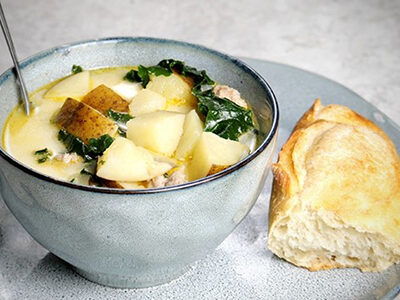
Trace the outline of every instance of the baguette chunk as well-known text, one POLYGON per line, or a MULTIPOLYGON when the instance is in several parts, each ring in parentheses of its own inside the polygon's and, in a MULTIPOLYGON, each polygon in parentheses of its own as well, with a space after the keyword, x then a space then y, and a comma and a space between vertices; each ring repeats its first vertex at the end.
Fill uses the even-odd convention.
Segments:
POLYGON ((336 268, 358 268, 363 271, 381 271, 395 263, 400 262, 400 161, 394 145, 388 136, 373 123, 344 106, 336 105, 323 106, 318 99, 298 122, 293 133, 280 152, 278 162, 273 166, 274 180, 270 206, 268 244, 271 251, 290 262, 313 271, 336 268))

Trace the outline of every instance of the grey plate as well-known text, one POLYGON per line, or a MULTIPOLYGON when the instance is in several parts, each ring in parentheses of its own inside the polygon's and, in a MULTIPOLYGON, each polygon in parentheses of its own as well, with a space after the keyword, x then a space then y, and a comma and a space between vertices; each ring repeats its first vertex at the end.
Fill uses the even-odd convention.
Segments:
MULTIPOLYGON (((0 200, 0 299, 59 299, 63 298, 86 299, 214 299, 378 299, 390 292, 387 299, 393 298, 400 289, 400 264, 380 273, 364 273, 351 269, 311 272, 291 265, 275 257, 266 248, 267 219, 270 184, 270 177, 263 192, 255 206, 248 216, 214 253, 203 260, 198 262, 184 275, 171 283, 153 288, 134 290, 113 289, 94 284, 80 277, 65 263, 45 250, 32 240, 6 208, 0 200)), ((324 104, 331 103, 345 104, 378 124, 395 141, 398 152, 400 148, 400 128, 377 109, 346 88, 325 78, 289 66, 250 59, 244 59, 268 80, 280 103, 281 119, 278 148, 284 143, 296 121, 318 96, 324 104)))

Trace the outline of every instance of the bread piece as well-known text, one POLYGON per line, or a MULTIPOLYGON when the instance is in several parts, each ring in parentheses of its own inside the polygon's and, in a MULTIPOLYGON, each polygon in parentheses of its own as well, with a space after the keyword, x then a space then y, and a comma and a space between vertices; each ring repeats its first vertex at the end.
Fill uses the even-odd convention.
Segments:
POLYGON ((373 123, 344 106, 336 105, 322 106, 319 98, 299 121, 290 137, 279 154, 278 163, 273 165, 274 181, 270 205, 268 243, 269 248, 278 256, 298 266, 305 267, 312 271, 336 268, 356 267, 363 271, 381 271, 393 264, 400 262, 400 161, 394 145, 387 135, 373 123))

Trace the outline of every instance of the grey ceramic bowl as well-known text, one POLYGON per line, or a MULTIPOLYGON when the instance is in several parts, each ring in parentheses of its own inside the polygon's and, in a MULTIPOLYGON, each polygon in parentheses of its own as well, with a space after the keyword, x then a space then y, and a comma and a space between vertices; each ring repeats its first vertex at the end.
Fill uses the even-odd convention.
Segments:
MULTIPOLYGON (((256 151, 242 161, 218 174, 178 186, 144 190, 117 190, 77 185, 57 180, 32 170, 14 159, 1 148, 0 153, 0 174, 1 194, 10 210, 34 239, 51 252, 72 265, 78 273, 94 282, 116 287, 145 287, 165 283, 184 273, 190 264, 210 253, 224 240, 248 213, 259 195, 265 180, 274 148, 278 124, 278 108, 275 96, 265 80, 239 60, 203 47, 176 41, 146 38, 108 38, 77 43, 52 49, 36 55, 22 62, 23 74, 29 90, 32 91, 51 81, 69 74, 72 64, 78 64, 87 69, 109 66, 150 65, 166 58, 182 59, 189 65, 206 70, 216 81, 237 88, 251 104, 260 125, 261 144, 256 151)), ((3 127, 7 117, 18 101, 18 92, 12 71, 8 70, 0 76, 0 120, 3 127)))

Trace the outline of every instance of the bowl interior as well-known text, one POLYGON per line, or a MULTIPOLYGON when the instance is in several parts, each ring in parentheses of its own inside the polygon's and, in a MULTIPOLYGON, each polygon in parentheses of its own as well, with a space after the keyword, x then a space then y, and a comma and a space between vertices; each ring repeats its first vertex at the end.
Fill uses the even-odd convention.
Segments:
MULTIPOLYGON (((79 64, 85 69, 93 69, 112 66, 143 65, 153 65, 164 59, 171 58, 185 61, 187 65, 206 70, 210 77, 219 83, 228 85, 238 90, 245 99, 249 102, 253 109, 260 127, 260 144, 259 149, 266 146, 276 129, 278 121, 278 110, 275 98, 267 83, 255 72, 239 60, 201 46, 176 41, 150 38, 108 38, 106 39, 87 41, 55 48, 45 51, 25 60, 21 64, 23 75, 29 92, 31 92, 56 79, 70 74, 72 64, 79 64)), ((8 115, 19 101, 19 92, 11 69, 0 75, 0 122, 2 131, 8 115)), ((1 146, 0 151, 3 156, 13 160, 1 146)), ((257 150, 249 156, 246 160, 257 154, 257 150)))

